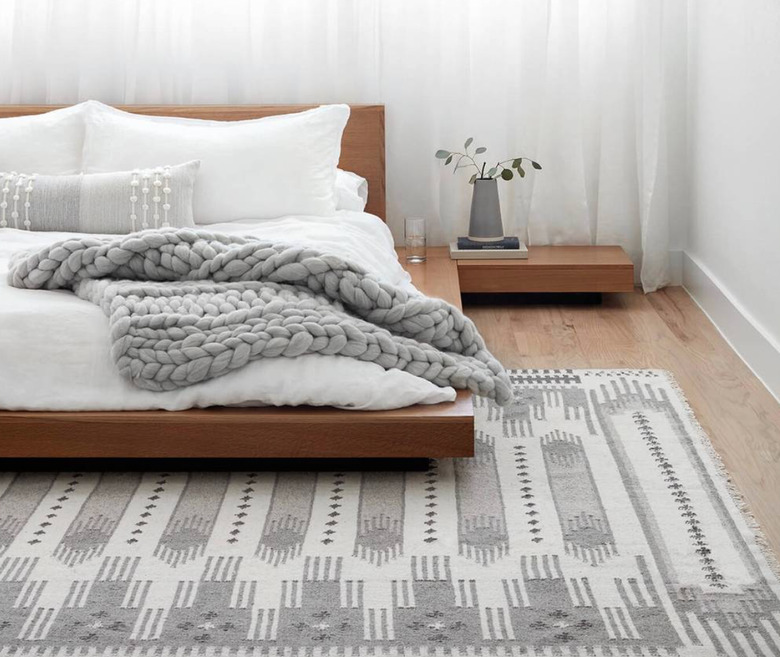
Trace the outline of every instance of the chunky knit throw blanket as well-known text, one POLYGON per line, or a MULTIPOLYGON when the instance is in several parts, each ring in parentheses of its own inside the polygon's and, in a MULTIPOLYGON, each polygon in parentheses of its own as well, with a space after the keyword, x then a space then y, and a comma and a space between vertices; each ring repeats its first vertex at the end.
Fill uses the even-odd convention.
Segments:
POLYGON ((292 357, 310 353, 338 354, 405 371, 439 385, 467 389, 503 404, 511 399, 509 380, 503 367, 489 352, 471 320, 443 300, 412 295, 369 274, 363 268, 340 257, 309 248, 189 229, 142 232, 116 238, 82 238, 63 241, 31 253, 17 254, 9 271, 9 284, 19 288, 71 289, 78 295, 99 305, 110 319, 111 354, 121 373, 139 387, 157 391, 177 389, 219 376, 259 358, 292 357))

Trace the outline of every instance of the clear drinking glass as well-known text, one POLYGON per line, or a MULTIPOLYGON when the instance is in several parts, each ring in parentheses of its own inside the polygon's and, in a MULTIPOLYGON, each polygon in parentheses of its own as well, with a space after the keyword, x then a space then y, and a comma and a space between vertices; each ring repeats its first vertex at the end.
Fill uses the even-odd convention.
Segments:
POLYGON ((415 217, 408 217, 405 221, 405 245, 406 259, 408 263, 422 263, 426 261, 426 231, 425 218, 415 217))

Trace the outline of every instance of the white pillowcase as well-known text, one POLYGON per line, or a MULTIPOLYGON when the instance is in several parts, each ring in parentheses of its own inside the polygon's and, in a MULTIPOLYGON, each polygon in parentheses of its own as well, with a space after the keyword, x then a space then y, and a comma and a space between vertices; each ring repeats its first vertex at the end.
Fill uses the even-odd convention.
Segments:
POLYGON ((331 216, 336 210, 335 181, 343 131, 349 117, 349 107, 345 105, 329 105, 298 113, 244 121, 225 122, 165 117, 139 116, 97 103, 88 112, 82 165, 87 173, 159 166, 169 162, 200 160, 201 166, 195 187, 194 212, 196 224, 208 224, 252 218, 275 218, 290 215, 331 216))
POLYGON ((85 115, 94 102, 88 101, 77 105, 41 114, 0 119, 0 171, 10 171, 44 174, 73 174, 81 171, 82 150, 84 138, 85 115))
POLYGON ((336 184, 337 210, 347 210, 359 212, 363 212, 367 203, 368 197, 368 183, 366 179, 353 172, 338 169, 336 180, 336 184))

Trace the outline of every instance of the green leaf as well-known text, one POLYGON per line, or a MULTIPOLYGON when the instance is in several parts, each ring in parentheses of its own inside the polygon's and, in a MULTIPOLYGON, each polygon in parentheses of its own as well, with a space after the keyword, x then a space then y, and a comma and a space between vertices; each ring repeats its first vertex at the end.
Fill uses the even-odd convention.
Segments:
POLYGON ((521 167, 523 166, 518 166, 517 171, 518 169, 518 173, 522 179, 523 178, 525 177, 525 170, 521 167))
POLYGON ((490 178, 494 177, 497 172, 497 168, 495 167, 491 167, 493 168, 489 169, 486 175, 489 179, 490 178))
POLYGON ((537 170, 541 170, 542 168, 542 167, 538 162, 532 161, 532 164, 533 168, 537 170))
POLYGON ((469 184, 474 184, 477 178, 477 174, 473 174, 470 178, 469 180, 469 184))
POLYGON ((520 168, 522 165, 522 159, 524 158, 518 158, 513 160, 512 165, 513 168, 520 168))
POLYGON ((501 178, 508 181, 512 179, 513 177, 513 173, 511 169, 506 169, 506 168, 502 170, 501 174, 501 178))
POLYGON ((466 150, 467 150, 473 141, 473 137, 469 137, 466 141, 464 146, 466 150))
POLYGON ((444 150, 437 150, 434 156, 438 159, 445 159, 451 155, 452 154, 448 151, 444 150))
POLYGON ((453 158, 452 154, 451 156, 450 154, 445 161, 445 165, 449 165, 451 162, 453 158))
POLYGON ((475 152, 477 154, 481 154, 487 151, 487 148, 485 147, 478 147, 475 152))

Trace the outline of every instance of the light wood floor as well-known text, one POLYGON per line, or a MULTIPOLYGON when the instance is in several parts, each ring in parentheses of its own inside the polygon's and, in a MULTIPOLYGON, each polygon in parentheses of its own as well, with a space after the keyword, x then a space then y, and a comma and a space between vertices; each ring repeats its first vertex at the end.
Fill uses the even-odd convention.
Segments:
POLYGON ((509 368, 659 368, 671 371, 677 379, 702 426, 708 434, 737 486, 743 493, 776 554, 780 555, 780 406, 730 347, 683 288, 673 287, 647 296, 641 293, 605 295, 602 305, 464 304, 466 313, 473 318, 494 354, 509 368))

